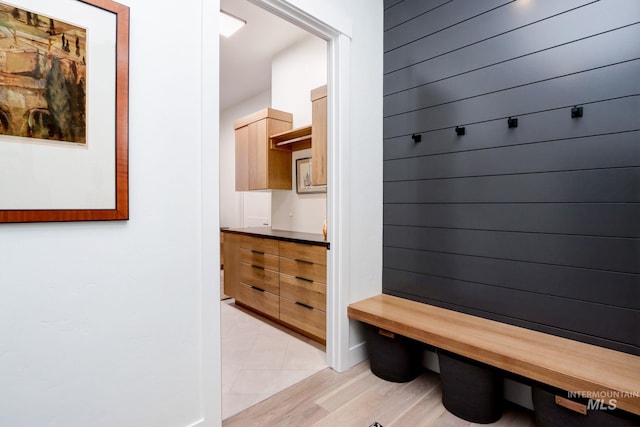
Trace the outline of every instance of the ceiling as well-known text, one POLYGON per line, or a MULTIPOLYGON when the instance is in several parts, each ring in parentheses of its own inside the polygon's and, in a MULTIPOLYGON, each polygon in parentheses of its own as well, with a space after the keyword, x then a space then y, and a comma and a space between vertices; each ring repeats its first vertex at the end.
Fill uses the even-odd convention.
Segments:
POLYGON ((229 38, 220 36, 220 109, 223 110, 270 88, 271 84, 271 67, 272 59, 277 53, 307 37, 309 33, 292 24, 253 4, 246 0, 221 0, 220 5, 221 9, 248 22, 246 25, 229 38))

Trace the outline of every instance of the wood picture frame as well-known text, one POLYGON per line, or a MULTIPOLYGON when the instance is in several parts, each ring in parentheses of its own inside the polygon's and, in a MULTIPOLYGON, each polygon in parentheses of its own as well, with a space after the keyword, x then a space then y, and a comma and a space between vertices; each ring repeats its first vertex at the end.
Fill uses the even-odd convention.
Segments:
POLYGON ((312 166, 311 157, 304 158, 296 159, 296 194, 303 194, 326 193, 327 189, 326 185, 312 185, 312 166))
MULTIPOLYGON (((72 9, 77 9, 72 16, 81 17, 88 15, 87 22, 70 21, 79 28, 88 28, 87 34, 91 34, 93 22, 99 22, 94 26, 109 28, 104 33, 109 43, 106 52, 102 42, 92 45, 89 36, 82 40, 88 57, 80 56, 80 43, 75 36, 75 53, 81 59, 75 59, 88 70, 91 60, 102 55, 108 59, 110 65, 106 73, 95 72, 93 76, 87 73, 87 80, 93 79, 92 84, 96 87, 105 86, 109 89, 106 97, 99 94, 90 99, 88 92, 82 113, 86 123, 87 144, 80 149, 72 147, 59 147, 47 140, 21 141, 16 142, 5 135, 0 134, 0 146, 4 143, 20 154, 14 162, 16 171, 25 166, 18 164, 28 156, 31 150, 39 156, 35 164, 47 166, 47 154, 56 151, 56 159, 65 156, 65 148, 71 156, 79 156, 73 152, 89 153, 97 146, 101 146, 99 153, 90 155, 99 158, 102 152, 108 153, 104 161, 107 165, 104 180, 108 182, 101 194, 105 202, 86 207, 82 199, 91 194, 91 165, 82 165, 88 177, 82 177, 85 188, 76 192, 69 199, 59 203, 62 207, 50 207, 55 203, 43 198, 42 209, 39 204, 38 182, 46 182, 46 172, 42 172, 45 178, 36 178, 30 188, 36 188, 26 207, 22 206, 21 191, 22 180, 8 176, 0 177, 0 195, 7 194, 16 195, 16 202, 4 202, 0 196, 0 223, 19 223, 40 222, 129 220, 129 185, 128 132, 129 110, 129 29, 130 13, 128 7, 110 0, 67 0, 72 9), (108 116, 107 132, 91 130, 91 124, 98 120, 96 116, 108 116), (100 54, 89 55, 89 50, 100 54), (101 104, 104 98, 109 102, 101 104), (115 89, 112 99, 110 92, 115 89), (102 21, 109 23, 103 26, 102 21), (4 184, 5 192, 1 191, 4 184)), ((39 4, 22 0, 0 0, 4 6, 14 6, 13 18, 23 20, 15 24, 27 25, 24 17, 25 9, 29 25, 33 25, 32 16, 36 13, 36 31, 42 31, 50 20, 49 50, 45 48, 36 50, 36 62, 40 57, 45 64, 52 56, 53 35, 60 37, 59 31, 54 31, 54 18, 59 19, 69 14, 68 9, 60 7, 38 18, 39 4)), ((57 188, 58 194, 73 193, 76 188, 72 185, 67 187, 63 185, 57 188)), ((69 52, 69 34, 65 51, 69 52)), ((61 46, 65 48, 64 33, 61 46)), ((39 68, 38 78, 43 78, 39 68)), ((10 90, 1 85, 0 90, 10 90)), ((55 6, 47 4, 48 10, 55 6)), ((99 29, 92 34, 101 34, 99 29)), ((13 30, 15 40, 17 31, 13 30)))

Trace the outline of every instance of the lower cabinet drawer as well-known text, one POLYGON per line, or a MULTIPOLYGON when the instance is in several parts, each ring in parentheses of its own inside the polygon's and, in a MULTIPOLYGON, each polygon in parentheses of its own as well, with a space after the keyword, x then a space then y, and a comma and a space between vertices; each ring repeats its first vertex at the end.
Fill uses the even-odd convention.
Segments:
POLYGON ((240 282, 236 298, 236 301, 240 302, 256 310, 278 319, 279 313, 279 296, 270 293, 250 286, 240 282))
POLYGON ((255 286, 268 292, 278 295, 279 293, 279 273, 275 271, 269 270, 258 266, 240 263, 240 282, 251 286, 255 286))
POLYGON ((326 339, 326 313, 318 309, 302 305, 286 298, 280 297, 280 320, 285 322, 324 340, 326 339))
POLYGON ((300 260, 296 260, 282 257, 280 259, 280 272, 291 276, 304 278, 315 282, 326 283, 326 266, 324 265, 312 263, 300 260))
POLYGON ((301 260, 317 264, 326 265, 326 248, 322 246, 319 246, 281 241, 279 247, 279 253, 282 257, 301 260))
POLYGON ((241 247, 239 251, 240 255, 240 262, 261 267, 265 267, 266 269, 278 271, 279 269, 279 257, 275 255, 266 254, 264 253, 242 248, 241 247))
POLYGON ((279 256, 279 241, 267 238, 263 238, 250 236, 243 236, 240 244, 240 248, 246 249, 251 251, 264 253, 279 256))
POLYGON ((290 300, 298 301, 326 312, 326 285, 323 283, 319 283, 301 279, 281 273, 280 276, 280 295, 290 300))

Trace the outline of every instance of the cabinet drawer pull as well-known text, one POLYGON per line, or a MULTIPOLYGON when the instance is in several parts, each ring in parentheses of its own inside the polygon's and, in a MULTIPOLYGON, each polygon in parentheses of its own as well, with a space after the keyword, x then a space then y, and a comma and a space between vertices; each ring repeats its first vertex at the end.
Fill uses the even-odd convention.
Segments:
POLYGON ((312 283, 313 281, 313 280, 306 278, 298 276, 295 276, 296 279, 301 280, 303 281, 312 283))
POLYGON ((313 310, 314 309, 313 307, 308 305, 301 302, 296 301, 295 304, 303 307, 307 309, 313 310))
POLYGON ((300 259, 294 259, 294 261, 307 264, 313 264, 313 262, 311 261, 300 259))
POLYGON ((265 253, 266 252, 255 250, 251 250, 251 252, 255 254, 264 255, 265 253))
POLYGON ((261 270, 262 270, 266 269, 264 267, 252 264, 251 267, 261 270))
POLYGON ((265 292, 266 291, 262 289, 254 286, 251 286, 251 288, 257 291, 261 292, 265 292))

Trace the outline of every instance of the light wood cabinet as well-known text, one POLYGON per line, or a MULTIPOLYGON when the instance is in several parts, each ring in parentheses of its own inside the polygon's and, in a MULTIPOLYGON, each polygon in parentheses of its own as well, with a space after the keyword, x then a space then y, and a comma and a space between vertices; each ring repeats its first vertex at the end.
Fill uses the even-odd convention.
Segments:
POLYGON ((278 242, 270 239, 248 236, 242 236, 238 245, 239 259, 238 290, 236 301, 277 319, 279 315, 279 295, 280 291, 279 276, 279 249, 278 242))
POLYGON ((269 136, 292 129, 292 114, 269 108, 267 108, 237 120, 234 122, 236 151, 236 191, 275 189, 292 189, 291 151, 271 149, 269 136))
POLYGON ((280 241, 280 319, 290 325, 321 342, 326 342, 326 249, 321 246, 280 241))
POLYGON ((326 343, 326 246, 292 242, 233 233, 225 233, 225 271, 224 282, 225 294, 234 297, 237 303, 261 313, 323 344, 326 343))
POLYGON ((269 108, 258 111, 234 122, 236 159, 236 191, 279 189, 292 189, 292 156, 290 152, 311 148, 312 154, 312 185, 327 185, 327 85, 311 90, 312 114, 312 125, 292 129, 292 114, 269 108))
POLYGON ((312 143, 312 185, 327 185, 327 86, 325 85, 311 91, 312 111, 312 133, 311 137, 312 143))
POLYGON ((236 298, 240 281, 240 244, 242 239, 241 235, 230 233, 223 233, 224 237, 224 247, 223 247, 225 263, 224 270, 224 294, 234 298, 236 298))

